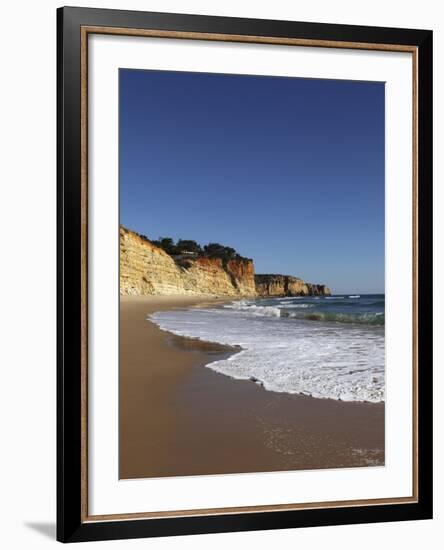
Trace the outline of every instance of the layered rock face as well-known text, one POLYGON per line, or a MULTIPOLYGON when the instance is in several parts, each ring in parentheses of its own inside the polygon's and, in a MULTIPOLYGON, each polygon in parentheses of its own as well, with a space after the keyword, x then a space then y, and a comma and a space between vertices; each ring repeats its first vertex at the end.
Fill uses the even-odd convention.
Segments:
POLYGON ((331 293, 330 289, 324 285, 313 284, 304 282, 302 279, 288 275, 272 274, 259 274, 255 276, 256 292, 259 297, 286 296, 297 296, 312 295, 319 296, 330 295, 331 293))
POLYGON ((120 227, 120 295, 165 295, 180 294, 199 295, 256 296, 253 261, 245 260, 230 260, 225 267, 221 260, 203 257, 183 259, 176 261, 164 251, 131 231, 120 227))
POLYGON ((120 227, 120 295, 172 295, 176 294, 251 297, 293 296, 316 295, 322 296, 331 294, 330 289, 324 285, 308 283, 294 276, 274 274, 255 275, 253 262, 249 260, 230 260, 225 266, 221 259, 204 257, 172 257, 160 248, 126 228, 120 227))
POLYGON ((318 296, 330 296, 331 294, 331 289, 325 285, 321 284, 315 284, 307 283, 307 284, 309 291, 309 295, 318 296))

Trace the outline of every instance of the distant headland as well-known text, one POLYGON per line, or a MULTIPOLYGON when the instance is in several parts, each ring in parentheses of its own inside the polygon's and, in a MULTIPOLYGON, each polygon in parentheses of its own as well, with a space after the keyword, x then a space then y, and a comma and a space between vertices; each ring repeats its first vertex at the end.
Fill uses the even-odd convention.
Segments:
POLYGON ((331 295, 330 289, 323 284, 308 283, 299 278, 290 275, 272 274, 255 274, 253 259, 241 256, 235 249, 214 242, 203 246, 191 240, 180 240, 176 242, 169 238, 152 240, 120 225, 120 295, 198 295, 250 297, 331 295))

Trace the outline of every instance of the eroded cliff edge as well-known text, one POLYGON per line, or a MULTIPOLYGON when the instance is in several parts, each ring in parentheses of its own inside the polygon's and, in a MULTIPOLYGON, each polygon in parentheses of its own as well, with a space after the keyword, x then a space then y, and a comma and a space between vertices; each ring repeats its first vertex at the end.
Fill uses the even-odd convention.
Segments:
POLYGON ((290 275, 270 274, 259 274, 255 275, 256 295, 260 297, 285 296, 327 296, 331 295, 331 291, 326 285, 320 284, 307 283, 301 279, 290 275))
POLYGON ((253 261, 245 258, 237 258, 225 261, 219 258, 185 256, 173 257, 147 239, 121 226, 120 231, 120 295, 200 295, 244 297, 288 296, 311 295, 329 295, 330 291, 327 286, 308 283, 294 276, 273 274, 267 275, 255 275, 253 261))
POLYGON ((174 294, 240 296, 244 297, 256 295, 253 261, 249 260, 231 260, 224 264, 221 259, 204 257, 175 259, 160 248, 126 228, 120 227, 120 293, 124 295, 170 295, 174 294))

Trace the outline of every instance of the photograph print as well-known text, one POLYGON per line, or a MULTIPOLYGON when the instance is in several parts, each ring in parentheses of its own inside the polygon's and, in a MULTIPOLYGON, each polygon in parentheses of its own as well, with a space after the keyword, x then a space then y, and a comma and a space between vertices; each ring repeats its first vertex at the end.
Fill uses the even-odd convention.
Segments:
POLYGON ((127 479, 346 468, 373 468, 385 465, 385 233, 384 82, 377 82, 124 69, 119 70, 120 321, 119 334, 119 479, 127 479))

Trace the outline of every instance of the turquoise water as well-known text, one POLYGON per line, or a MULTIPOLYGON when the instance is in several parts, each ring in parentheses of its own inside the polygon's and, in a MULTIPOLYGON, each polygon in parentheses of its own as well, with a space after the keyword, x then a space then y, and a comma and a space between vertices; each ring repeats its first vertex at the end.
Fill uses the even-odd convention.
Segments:
POLYGON ((361 324, 370 325, 385 325, 385 294, 351 295, 345 294, 328 297, 302 297, 276 298, 237 302, 237 307, 253 311, 257 309, 259 314, 280 316, 282 318, 294 318, 315 321, 361 324))

